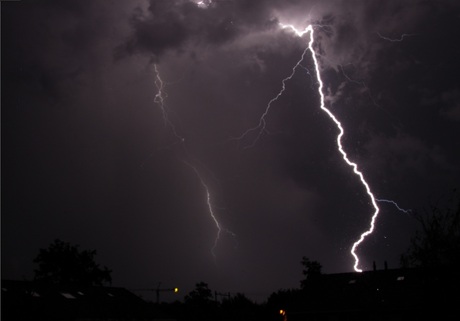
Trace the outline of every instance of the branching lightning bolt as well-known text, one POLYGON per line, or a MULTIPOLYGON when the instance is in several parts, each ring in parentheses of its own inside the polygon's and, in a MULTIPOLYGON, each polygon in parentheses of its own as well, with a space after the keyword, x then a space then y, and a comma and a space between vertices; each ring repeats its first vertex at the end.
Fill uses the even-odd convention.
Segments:
MULTIPOLYGON (((281 97, 284 92, 286 88, 286 82, 291 79, 294 75, 298 67, 307 69, 300 64, 303 60, 305 55, 309 48, 306 48, 302 54, 300 59, 292 69, 291 74, 282 80, 282 87, 276 96, 269 101, 264 112, 260 118, 258 125, 247 130, 242 134, 238 137, 233 138, 233 140, 241 140, 252 132, 257 132, 256 137, 250 145, 244 147, 244 149, 250 148, 254 146, 260 138, 264 131, 266 131, 266 121, 265 119, 268 114, 273 103, 277 101, 281 97)), ((308 69, 307 72, 308 74, 308 69)))
POLYGON ((381 202, 389 203, 393 205, 400 211, 407 214, 409 214, 413 211, 411 209, 407 209, 407 210, 400 207, 396 202, 392 200, 382 199, 376 199, 376 201, 381 202))
POLYGON ((245 132, 239 137, 236 139, 242 139, 250 133, 257 130, 258 134, 254 142, 249 147, 253 146, 257 141, 265 130, 266 123, 265 119, 273 103, 282 95, 285 90, 286 81, 290 80, 292 78, 304 57, 307 51, 310 51, 314 64, 318 86, 318 93, 320 97, 320 109, 324 111, 336 125, 339 130, 339 133, 337 137, 337 147, 344 160, 353 170, 354 174, 358 176, 362 184, 365 188, 374 209, 370 224, 369 229, 362 233, 360 237, 353 245, 350 252, 355 261, 354 266, 355 271, 362 272, 362 271, 359 267, 359 258, 355 251, 368 235, 372 233, 375 227, 375 223, 379 213, 379 208, 377 205, 376 200, 371 190, 362 173, 358 169, 358 165, 349 159, 342 145, 342 138, 344 134, 344 130, 341 123, 325 105, 325 96, 323 92, 323 84, 321 76, 319 64, 316 52, 314 48, 314 29, 313 25, 307 26, 304 30, 300 31, 291 25, 280 24, 281 28, 285 29, 287 28, 293 31, 299 38, 308 33, 310 34, 310 39, 307 47, 303 52, 301 58, 292 69, 291 75, 282 80, 282 88, 278 93, 268 104, 259 121, 258 126, 251 128, 245 132))
MULTIPOLYGON (((332 112, 327 108, 325 103, 326 99, 323 90, 324 85, 322 81, 319 64, 316 52, 314 48, 314 29, 313 25, 307 26, 304 30, 300 31, 291 25, 280 24, 281 28, 292 30, 299 37, 303 37, 306 33, 310 33, 310 39, 298 62, 294 66, 290 74, 282 80, 282 87, 275 97, 270 100, 267 105, 256 126, 248 129, 240 136, 232 139, 240 141, 250 134, 256 132, 255 138, 250 145, 244 148, 249 148, 255 145, 266 130, 266 118, 272 106, 283 94, 286 88, 286 84, 288 80, 292 79, 298 67, 305 69, 301 64, 308 51, 310 51, 314 64, 318 86, 318 93, 320 97, 320 109, 328 115, 331 120, 335 123, 339 131, 337 138, 337 147, 343 159, 353 170, 354 174, 358 176, 368 195, 374 209, 368 229, 362 233, 357 241, 353 243, 350 253, 355 259, 354 268, 356 272, 363 272, 359 267, 359 258, 356 251, 365 238, 374 231, 376 221, 380 210, 376 201, 393 203, 400 210, 405 211, 392 201, 376 199, 371 190, 361 171, 358 170, 358 165, 350 160, 342 145, 342 138, 345 133, 342 125, 332 112)), ((202 176, 196 167, 189 162, 184 160, 183 162, 194 171, 206 193, 207 204, 209 213, 217 229, 217 234, 211 252, 215 259, 215 250, 222 232, 225 231, 234 236, 232 232, 223 228, 215 214, 210 190, 202 176)), ((159 105, 162 111, 165 124, 169 126, 174 134, 182 143, 186 140, 178 134, 174 125, 169 119, 164 100, 167 96, 164 90, 164 84, 160 76, 157 65, 154 65, 156 74, 155 80, 155 84, 157 91, 154 101, 159 105)), ((412 36, 408 34, 402 35, 400 39, 390 39, 378 34, 383 39, 390 41, 401 41, 407 36, 412 36)), ((206 7, 206 3, 200 0, 197 5, 206 7)))
MULTIPOLYGON (((159 72, 157 64, 154 64, 155 76, 155 80, 154 82, 157 92, 154 98, 154 102, 159 105, 160 109, 161 109, 165 126, 169 126, 174 135, 179 141, 182 145, 186 154, 189 158, 185 145, 185 138, 178 134, 174 125, 169 119, 168 114, 165 103, 165 99, 168 98, 164 88, 165 84, 162 79, 159 72)), ((198 178, 205 191, 206 195, 206 201, 208 208, 209 213, 212 219, 215 224, 217 229, 217 233, 214 242, 213 246, 211 249, 211 253, 216 261, 216 257, 215 250, 218 244, 222 230, 234 237, 236 236, 233 232, 223 227, 218 220, 214 212, 214 208, 212 204, 212 200, 210 190, 203 177, 197 168, 189 162, 183 160, 184 164, 191 168, 198 178)))

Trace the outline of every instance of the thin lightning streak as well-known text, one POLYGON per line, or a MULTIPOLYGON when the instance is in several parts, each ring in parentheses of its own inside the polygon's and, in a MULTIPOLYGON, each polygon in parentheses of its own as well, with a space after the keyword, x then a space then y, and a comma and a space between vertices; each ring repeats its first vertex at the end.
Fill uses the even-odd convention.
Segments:
MULTIPOLYGON (((165 102, 167 95, 164 89, 165 84, 161 78, 160 73, 156 64, 154 64, 155 76, 155 82, 154 82, 157 92, 154 98, 154 102, 159 105, 162 112, 165 125, 170 127, 174 135, 179 141, 181 143, 187 157, 187 158, 191 158, 190 157, 185 144, 185 138, 178 134, 174 125, 170 120, 167 112, 165 102)), ((183 160, 183 163, 192 169, 199 179, 206 193, 206 201, 210 215, 217 228, 217 233, 211 252, 216 261, 216 257, 215 250, 218 244, 222 231, 223 231, 229 234, 233 237, 236 237, 236 234, 229 230, 221 226, 221 225, 214 213, 214 212, 210 190, 198 169, 189 162, 183 160)))
POLYGON ((154 64, 155 75, 155 79, 154 84, 157 90, 157 94, 156 92, 154 99, 154 102, 159 105, 162 112, 163 118, 165 125, 166 126, 169 122, 167 113, 165 109, 165 100, 167 96, 167 95, 164 90, 164 85, 163 80, 162 80, 158 69, 157 64, 154 64))
POLYGON ((381 38, 388 41, 393 42, 401 42, 403 41, 405 37, 415 36, 417 34, 403 34, 399 37, 401 38, 392 38, 386 37, 382 35, 378 32, 377 31, 377 35, 381 38))
POLYGON ((367 93, 369 98, 375 106, 379 108, 385 112, 390 116, 393 117, 392 115, 378 104, 374 98, 369 87, 368 87, 364 81, 360 81, 353 79, 347 75, 342 65, 339 65, 341 71, 343 75, 348 81, 356 84, 363 87, 364 89, 367 93))
POLYGON ((345 78, 350 82, 354 83, 363 87, 366 89, 367 89, 367 87, 364 81, 360 81, 353 79, 346 74, 343 66, 341 65, 339 65, 341 71, 345 78))
POLYGON ((157 64, 154 64, 155 76, 155 80, 154 82, 157 92, 154 98, 154 103, 158 104, 161 110, 165 126, 169 126, 174 135, 180 142, 184 142, 185 138, 179 135, 174 124, 170 120, 166 108, 165 99, 167 98, 167 94, 164 89, 165 85, 160 75, 157 64))
POLYGON ((252 148, 256 144, 260 138, 263 132, 266 131, 266 121, 265 119, 268 114, 273 103, 277 101, 281 97, 284 92, 286 88, 286 82, 291 79, 294 75, 298 67, 304 68, 309 75, 309 71, 304 67, 301 64, 308 49, 307 47, 303 52, 300 59, 292 69, 291 74, 282 80, 282 88, 275 97, 271 99, 267 105, 265 110, 261 117, 260 117, 258 125, 245 131, 241 136, 232 139, 239 141, 245 137, 252 132, 257 131, 256 137, 250 145, 243 148, 245 149, 252 148))
POLYGON ((407 210, 402 208, 394 201, 385 199, 376 199, 376 201, 381 202, 389 203, 395 206, 398 210, 407 214, 409 214, 413 211, 410 209, 407 210))
POLYGON ((344 160, 349 166, 353 168, 353 172, 359 177, 361 182, 364 186, 374 208, 374 212, 372 216, 369 229, 362 233, 359 239, 354 243, 350 252, 355 260, 354 269, 358 272, 363 272, 359 267, 359 258, 356 252, 359 245, 363 242, 366 237, 372 233, 375 227, 375 223, 379 213, 379 208, 377 205, 376 200, 370 189, 369 185, 364 178, 363 174, 358 169, 358 165, 350 160, 343 148, 341 140, 344 134, 344 130, 341 124, 328 108, 325 107, 325 97, 323 91, 323 85, 317 55, 313 47, 314 45, 314 30, 311 24, 302 31, 298 31, 294 26, 288 25, 280 24, 282 28, 289 28, 293 31, 300 37, 307 33, 310 33, 310 40, 308 44, 308 49, 311 53, 315 68, 318 84, 318 92, 320 96, 320 107, 334 122, 339 130, 339 133, 337 137, 337 144, 339 152, 341 153, 344 160))
MULTIPOLYGON (((209 188, 205 182, 197 168, 190 163, 185 161, 183 161, 186 165, 190 167, 195 173, 200 181, 206 193, 207 202, 209 213, 215 224, 217 229, 217 234, 215 239, 214 244, 211 250, 212 256, 213 254, 214 259, 216 259, 215 250, 217 246, 217 244, 220 238, 221 233, 223 229, 221 226, 214 213, 214 211, 211 198, 211 194, 209 188)), ((234 235, 234 234, 230 232, 231 231, 225 230, 227 231, 234 235)))

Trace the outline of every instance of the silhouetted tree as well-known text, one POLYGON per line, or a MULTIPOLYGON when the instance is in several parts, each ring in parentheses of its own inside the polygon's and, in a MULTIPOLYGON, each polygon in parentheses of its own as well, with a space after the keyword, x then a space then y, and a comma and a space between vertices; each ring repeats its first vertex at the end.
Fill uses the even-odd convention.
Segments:
POLYGON ((248 320, 255 320, 259 313, 261 312, 259 307, 242 293, 237 293, 237 294, 227 299, 223 300, 220 308, 221 312, 220 312, 222 320, 239 320, 243 321, 248 320))
POLYGON ((38 269, 35 270, 35 279, 39 281, 55 284, 66 285, 78 284, 79 285, 102 285, 105 283, 111 284, 111 271, 105 267, 101 268, 95 263, 94 258, 96 254, 96 250, 86 250, 80 251, 78 245, 72 245, 57 239, 46 249, 40 249, 38 255, 33 262, 38 264, 38 269))
POLYGON ((301 290, 297 289, 282 289, 274 292, 268 297, 266 305, 270 315, 278 319, 279 319, 278 315, 280 310, 288 310, 300 300, 301 296, 301 290))
POLYGON ((212 292, 209 288, 207 283, 203 282, 196 283, 195 289, 185 296, 185 311, 187 320, 215 320, 217 313, 217 303, 212 300, 212 292))
POLYGON ((300 281, 301 285, 301 288, 305 288, 307 284, 311 282, 316 280, 321 273, 322 265, 317 261, 313 261, 308 258, 304 256, 301 261, 303 268, 302 274, 305 276, 305 279, 300 281))
POLYGON ((194 290, 193 290, 187 295, 184 297, 186 303, 191 303, 199 305, 207 304, 207 303, 211 302, 212 296, 212 292, 209 288, 207 283, 203 282, 200 282, 195 285, 196 286, 194 290))
POLYGON ((441 207, 439 204, 432 205, 429 209, 414 213, 416 219, 420 222, 421 228, 411 240, 411 244, 408 250, 401 257, 401 265, 404 267, 420 267, 429 268, 458 266, 460 262, 460 204, 456 197, 456 190, 450 201, 451 205, 441 207))
POLYGON ((229 298, 223 300, 222 305, 223 306, 232 306, 241 307, 248 306, 252 306, 254 303, 249 299, 242 293, 237 293, 237 294, 229 298))

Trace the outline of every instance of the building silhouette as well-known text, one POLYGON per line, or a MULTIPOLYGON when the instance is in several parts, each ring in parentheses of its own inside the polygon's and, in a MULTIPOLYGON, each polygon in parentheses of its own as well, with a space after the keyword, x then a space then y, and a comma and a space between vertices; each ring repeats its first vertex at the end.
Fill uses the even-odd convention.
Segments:
POLYGON ((2 320, 22 320, 66 320, 70 321, 77 320, 81 321, 88 320, 111 320, 116 321, 151 320, 158 319, 159 315, 148 303, 133 293, 123 288, 98 286, 60 286, 30 281, 20 281, 2 280, 1 289, 2 320))
POLYGON ((417 320, 430 318, 437 319, 447 316, 458 315, 458 304, 460 304, 460 280, 458 271, 452 268, 420 269, 386 269, 356 273, 322 274, 309 281, 303 290, 299 291, 295 298, 281 307, 286 313, 288 321, 305 320, 417 320))

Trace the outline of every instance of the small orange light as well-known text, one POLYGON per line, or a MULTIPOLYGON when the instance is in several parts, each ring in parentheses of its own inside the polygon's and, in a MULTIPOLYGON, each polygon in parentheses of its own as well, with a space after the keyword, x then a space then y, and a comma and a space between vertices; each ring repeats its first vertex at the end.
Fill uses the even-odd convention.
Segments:
POLYGON ((174 291, 176 294, 179 290, 179 288, 175 287, 174 290, 174 291))
POLYGON ((279 314, 284 316, 286 314, 285 310, 281 309, 279 310, 279 314))

